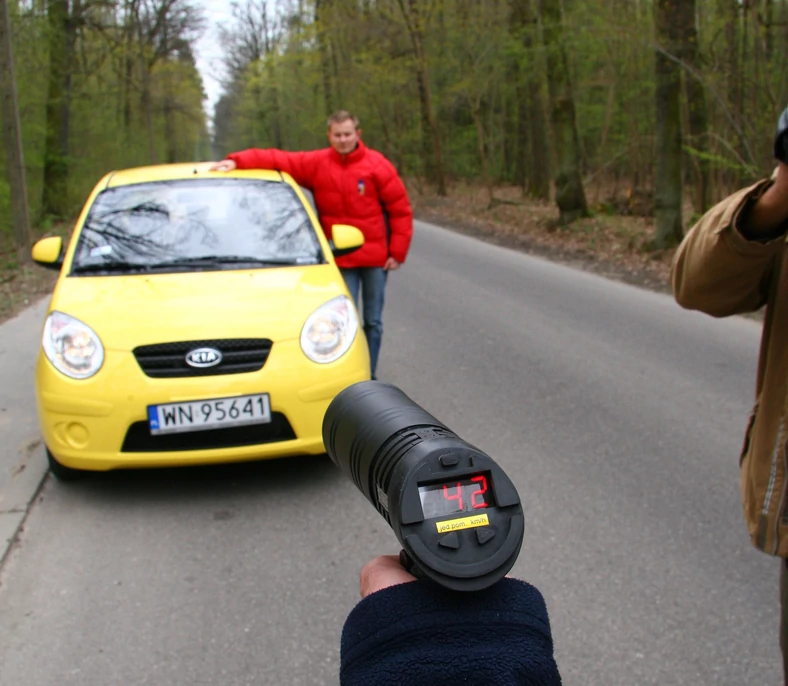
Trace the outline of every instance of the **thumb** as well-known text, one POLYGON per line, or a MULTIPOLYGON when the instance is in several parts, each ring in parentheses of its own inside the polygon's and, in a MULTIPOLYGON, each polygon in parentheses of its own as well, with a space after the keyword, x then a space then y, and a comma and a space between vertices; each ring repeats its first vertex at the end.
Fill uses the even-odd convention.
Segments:
POLYGON ((384 555, 373 559, 362 568, 360 576, 360 594, 363 599, 373 593, 388 587, 417 580, 415 576, 406 571, 401 565, 397 555, 384 555))

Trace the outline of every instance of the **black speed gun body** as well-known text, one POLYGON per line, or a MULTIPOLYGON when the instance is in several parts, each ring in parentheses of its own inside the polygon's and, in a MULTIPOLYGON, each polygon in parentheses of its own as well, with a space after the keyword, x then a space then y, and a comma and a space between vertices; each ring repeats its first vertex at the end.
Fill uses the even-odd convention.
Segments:
POLYGON ((354 482, 367 499, 389 523, 416 573, 452 590, 475 591, 490 586, 505 576, 514 564, 521 548, 524 529, 523 513, 518 493, 508 477, 492 458, 465 441, 414 402, 397 387, 381 381, 365 381, 353 385, 340 392, 328 407, 323 424, 323 438, 328 455, 354 482))

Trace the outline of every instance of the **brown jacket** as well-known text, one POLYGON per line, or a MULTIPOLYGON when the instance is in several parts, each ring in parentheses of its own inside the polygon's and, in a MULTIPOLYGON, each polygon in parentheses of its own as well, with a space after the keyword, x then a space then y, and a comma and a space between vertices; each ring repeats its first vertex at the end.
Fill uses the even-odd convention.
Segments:
POLYGON ((675 298, 681 306, 719 317, 756 310, 766 305, 756 384, 755 404, 748 422, 740 455, 742 500, 745 516, 753 545, 770 554, 788 558, 788 334, 788 254, 785 234, 766 243, 746 239, 738 229, 740 215, 750 201, 760 196, 772 182, 765 180, 733 194, 708 211, 690 231, 679 247, 672 266, 672 284, 675 298))

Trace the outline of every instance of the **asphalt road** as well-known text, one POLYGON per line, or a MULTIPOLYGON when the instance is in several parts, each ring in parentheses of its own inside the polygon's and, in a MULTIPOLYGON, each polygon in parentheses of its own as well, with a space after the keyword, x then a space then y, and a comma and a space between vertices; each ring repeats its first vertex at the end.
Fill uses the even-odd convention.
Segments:
MULTIPOLYGON (((683 311, 670 299, 418 223, 411 259, 390 281, 379 376, 394 383, 465 438, 494 456, 513 478, 523 499, 527 522, 524 548, 512 573, 533 582, 546 597, 554 635, 556 655, 565 684, 590 686, 779 684, 781 678, 778 639, 778 562, 752 549, 742 520, 738 491, 738 453, 752 397, 760 328, 756 322, 739 318, 719 320, 683 311)), ((351 484, 326 460, 301 459, 228 468, 112 474, 69 486, 47 480, 0 575, 0 685, 5 686, 336 684, 341 623, 358 598, 357 570, 374 555, 399 550, 392 533, 351 484)))

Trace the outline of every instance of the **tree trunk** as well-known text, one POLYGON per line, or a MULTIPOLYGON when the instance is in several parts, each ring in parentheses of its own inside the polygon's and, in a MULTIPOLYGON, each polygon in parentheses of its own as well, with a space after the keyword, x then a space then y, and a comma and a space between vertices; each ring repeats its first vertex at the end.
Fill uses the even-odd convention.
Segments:
POLYGON ((773 0, 764 0, 763 23, 764 56, 767 69, 771 66, 772 60, 774 53, 774 5, 773 0))
POLYGON ((127 140, 131 139, 132 117, 132 104, 131 99, 133 66, 133 58, 130 53, 126 53, 123 58, 124 64, 124 82, 122 85, 122 113, 123 129, 127 140))
POLYGON ((515 107, 516 111, 514 155, 514 175, 515 181, 522 191, 525 196, 531 187, 530 168, 527 158, 531 143, 530 139, 528 109, 528 94, 525 86, 520 82, 519 73, 512 79, 516 84, 515 89, 515 107))
POLYGON ((148 139, 149 155, 149 161, 152 165, 157 163, 157 156, 154 125, 153 123, 152 102, 152 98, 150 90, 150 75, 146 67, 143 77, 143 88, 141 96, 141 102, 144 115, 148 139))
POLYGON ((172 80, 172 66, 168 57, 170 50, 168 39, 168 27, 165 22, 162 33, 162 49, 164 53, 164 71, 162 76, 164 132, 165 158, 166 163, 175 163, 178 157, 177 148, 177 136, 174 118, 174 96, 172 80))
POLYGON ((520 122, 518 129, 520 145, 518 149, 518 165, 522 166, 521 176, 524 190, 534 197, 549 201, 550 193, 550 153, 542 94, 543 90, 542 85, 541 73, 534 63, 533 57, 535 40, 534 35, 538 28, 537 18, 533 10, 530 0, 510 0, 510 33, 518 38, 531 61, 523 70, 521 66, 516 92, 520 122), (526 160, 530 160, 530 164, 526 164, 526 160))
POLYGON ((331 82, 331 70, 328 43, 326 37, 326 29, 327 23, 325 16, 329 9, 330 0, 315 0, 314 17, 317 33, 318 48, 322 81, 326 112, 327 116, 331 114, 334 110, 331 82))
MULTIPOLYGON (((689 143, 696 152, 692 157, 695 173, 695 211, 700 214, 705 213, 710 206, 710 165, 708 155, 708 115, 705 90, 703 82, 690 72, 685 70, 684 79, 689 116, 689 143)), ((677 4, 677 14, 676 21, 681 36, 678 56, 697 74, 703 73, 698 41, 698 34, 696 22, 696 0, 683 0, 677 4)))
POLYGON ((124 13, 123 48, 121 60, 123 79, 120 90, 123 129, 126 141, 130 141, 132 134, 131 130, 132 124, 132 104, 131 93, 133 89, 134 59, 133 47, 137 23, 139 19, 137 6, 138 0, 126 0, 124 7, 124 13))
POLYGON ((49 0, 47 9, 48 23, 49 70, 46 109, 46 134, 44 160, 42 213, 47 216, 62 218, 68 215, 69 133, 70 90, 78 7, 79 3, 75 2, 74 13, 70 15, 68 0, 49 0))
POLYGON ((661 250, 678 244, 683 236, 682 205, 682 140, 680 107, 681 75, 679 65, 662 51, 675 55, 680 47, 682 29, 679 25, 680 13, 677 4, 682 0, 657 0, 655 7, 655 21, 658 49, 655 56, 656 88, 656 132, 657 172, 655 182, 655 230, 654 247, 661 250))
POLYGON ((434 149, 432 145, 432 129, 430 123, 430 108, 431 110, 429 85, 423 74, 419 64, 417 63, 416 70, 417 84, 419 96, 420 112, 422 158, 424 166, 424 174, 429 182, 435 182, 436 176, 436 163, 434 157, 434 149))
MULTIPOLYGON (((742 90, 740 65, 741 61, 740 26, 740 5, 739 0, 718 0, 717 11, 719 21, 724 26, 725 38, 725 56, 724 73, 727 102, 731 118, 738 129, 742 130, 741 94, 742 90)), ((728 183, 738 185, 739 174, 734 172, 732 176, 730 172, 726 175, 728 183)), ((740 157, 744 159, 744 151, 741 145, 737 145, 736 150, 740 157)))
POLYGON ((9 7, 8 0, 0 0, 0 99, 2 103, 1 111, 6 155, 7 179, 10 188, 13 232, 17 249, 18 261, 23 264, 31 261, 31 239, 29 211, 26 186, 25 171, 14 68, 9 7))
POLYGON ((344 95, 341 80, 339 74, 339 66, 337 56, 338 50, 336 42, 329 42, 331 59, 331 64, 333 71, 336 99, 338 103, 342 103, 344 100, 344 95))
POLYGON ((177 135, 174 118, 174 112, 173 101, 171 92, 166 92, 164 100, 164 112, 165 162, 171 164, 178 161, 178 156, 177 135))
POLYGON ((275 50, 274 38, 272 35, 272 29, 269 25, 268 12, 264 10, 262 18, 264 34, 264 65, 271 94, 272 118, 272 125, 274 137, 274 147, 281 149, 284 147, 283 137, 280 122, 280 96, 277 84, 274 66, 275 50))
POLYGON ((486 136, 482 119, 480 98, 476 97, 471 103, 471 112, 474 123, 477 139, 477 148, 481 165, 482 179, 488 194, 488 209, 492 208, 494 204, 494 193, 492 180, 489 171, 488 157, 486 147, 486 136))
POLYGON ((538 70, 533 70, 532 74, 528 79, 526 88, 527 94, 527 111, 529 127, 530 153, 531 164, 529 171, 529 194, 533 197, 547 201, 550 197, 551 164, 550 159, 550 144, 542 94, 542 85, 538 70))
MULTIPOLYGON (((735 107, 739 104, 740 97, 740 75, 739 68, 741 51, 740 50, 739 36, 740 10, 738 0, 719 0, 719 14, 725 28, 727 61, 725 77, 726 76, 728 96, 729 103, 735 107)), ((740 113, 737 108, 734 114, 740 113)))
MULTIPOLYGON (((157 161, 155 134, 153 120, 151 86, 151 71, 155 62, 155 57, 145 55, 145 40, 143 34, 142 22, 138 22, 138 42, 140 66, 142 73, 142 85, 140 99, 141 106, 148 138, 149 156, 149 163, 154 165, 157 161)), ((149 46, 152 51, 152 46, 149 46)))
POLYGON ((276 74, 273 63, 274 58, 272 54, 267 54, 265 58, 265 67, 267 78, 269 84, 271 125, 273 134, 274 147, 281 149, 285 147, 284 139, 280 120, 281 118, 280 95, 276 80, 276 74))
POLYGON ((503 87, 501 97, 501 106, 502 123, 500 141, 504 178, 511 180, 522 189, 524 195, 527 182, 525 174, 525 157, 522 153, 528 146, 528 140, 527 119, 524 115, 524 108, 521 104, 525 99, 523 88, 519 78, 519 66, 516 59, 508 59, 506 66, 505 86, 503 87))
POLYGON ((748 113, 747 111, 748 99, 747 86, 749 85, 747 76, 748 72, 749 51, 748 53, 750 34, 750 4, 752 0, 746 0, 741 4, 742 24, 740 44, 741 44, 741 58, 739 80, 739 103, 740 121, 747 122, 748 113))
MULTIPOLYGON (((428 140, 432 143, 432 159, 433 165, 429 180, 436 185, 438 195, 443 196, 447 195, 445 176, 439 132, 436 119, 433 111, 429 77, 428 63, 423 43, 423 33, 422 18, 419 6, 419 0, 408 0, 408 7, 405 6, 405 0, 398 0, 398 4, 403 16, 413 46, 416 64, 417 80, 421 109, 423 136, 426 153, 429 148, 428 140)), ((425 159, 431 159, 428 154, 425 159)))
POLYGON ((558 167, 554 176, 556 188, 556 200, 560 213, 560 223, 565 224, 579 218, 589 216, 588 208, 580 171, 581 163, 579 140, 576 124, 575 108, 569 80, 568 66, 563 44, 563 24, 560 0, 540 0, 540 10, 543 28, 543 37, 547 55, 547 72, 550 102, 550 115, 556 159, 558 167))

